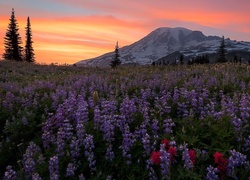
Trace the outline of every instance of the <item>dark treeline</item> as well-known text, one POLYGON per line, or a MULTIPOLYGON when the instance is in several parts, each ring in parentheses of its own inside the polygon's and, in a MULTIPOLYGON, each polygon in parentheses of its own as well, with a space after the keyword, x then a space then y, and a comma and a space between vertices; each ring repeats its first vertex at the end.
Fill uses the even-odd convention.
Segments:
POLYGON ((207 55, 203 55, 195 57, 190 60, 189 59, 187 64, 189 65, 196 64, 209 64, 210 63, 209 58, 209 56, 207 55))
POLYGON ((26 39, 24 48, 21 46, 22 42, 21 37, 19 33, 19 28, 18 23, 15 16, 15 12, 13 8, 12 11, 9 24, 6 33, 4 40, 4 45, 5 51, 3 55, 3 59, 7 60, 16 61, 35 62, 35 56, 33 46, 32 35, 30 19, 28 16, 27 20, 27 25, 25 29, 26 33, 25 32, 25 37, 26 39))
MULTIPOLYGON (((211 56, 207 55, 209 54, 204 55, 200 55, 193 57, 190 59, 188 59, 186 63, 188 65, 200 64, 219 63, 224 63, 228 62, 237 63, 241 64, 243 61, 243 57, 237 56, 237 51, 233 57, 231 57, 230 52, 228 55, 227 52, 225 40, 223 35, 219 46, 217 50, 217 54, 215 60, 213 57, 211 61, 210 60, 211 56)), ((181 64, 181 65, 185 64, 184 61, 185 58, 184 55, 182 54, 176 56, 174 61, 173 59, 171 64, 170 61, 171 61, 170 59, 166 60, 161 60, 161 62, 158 62, 156 61, 152 63, 153 66, 158 65, 176 65, 181 64)), ((247 63, 250 64, 250 60, 248 60, 247 63)), ((186 58, 187 60, 187 56, 186 58)))

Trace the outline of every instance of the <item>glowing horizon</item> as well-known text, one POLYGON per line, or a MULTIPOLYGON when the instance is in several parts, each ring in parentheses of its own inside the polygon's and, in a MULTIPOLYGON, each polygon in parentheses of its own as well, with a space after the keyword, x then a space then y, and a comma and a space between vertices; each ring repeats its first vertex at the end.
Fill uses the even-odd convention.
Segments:
POLYGON ((233 1, 221 0, 222 1, 206 0, 201 2, 198 0, 193 0, 189 2, 182 0, 173 2, 169 0, 162 1, 160 0, 150 1, 152 0, 136 1, 128 0, 124 2, 120 2, 109 0, 105 2, 100 0, 89 0, 83 1, 77 0, 73 2, 70 0, 38 0, 34 2, 30 0, 24 0, 21 2, 17 0, 12 0, 11 2, 7 1, 0 2, 1 11, 0 18, 0 57, 3 53, 4 49, 4 38, 11 13, 11 9, 15 8, 15 15, 19 26, 19 30, 24 46, 25 36, 25 29, 27 17, 30 16, 33 37, 36 62, 41 63, 57 63, 62 64, 66 63, 71 64, 75 63, 81 60, 92 58, 114 50, 116 41, 119 41, 120 47, 134 43, 158 27, 184 27, 193 30, 200 30, 206 35, 212 35, 223 36, 235 40, 239 40, 250 41, 250 19, 249 15, 250 3, 246 0, 233 1))

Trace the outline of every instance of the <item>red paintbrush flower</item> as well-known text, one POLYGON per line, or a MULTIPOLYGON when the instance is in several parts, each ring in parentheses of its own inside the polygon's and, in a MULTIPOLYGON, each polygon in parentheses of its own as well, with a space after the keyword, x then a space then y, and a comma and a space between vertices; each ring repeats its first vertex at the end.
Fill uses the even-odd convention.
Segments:
POLYGON ((194 150, 189 150, 189 155, 190 159, 192 162, 194 164, 196 160, 196 154, 194 150))
POLYGON ((228 160, 224 158, 220 161, 220 162, 217 167, 219 171, 222 175, 226 175, 227 170, 228 160))
POLYGON ((213 154, 215 163, 219 164, 223 158, 223 154, 219 153, 220 152, 215 152, 214 156, 213 154))
POLYGON ((220 172, 222 177, 224 177, 226 174, 228 162, 229 161, 225 158, 224 158, 222 153, 217 152, 212 156, 214 156, 214 160, 217 165, 217 167, 219 171, 220 172))
POLYGON ((167 139, 163 139, 161 142, 161 144, 165 144, 165 148, 168 149, 169 147, 169 141, 167 139))
POLYGON ((151 158, 152 163, 156 165, 159 165, 161 161, 160 159, 161 153, 157 151, 154 151, 151 155, 150 160, 151 158))
POLYGON ((168 152, 170 155, 170 160, 173 161, 174 160, 174 156, 176 156, 176 148, 171 146, 170 146, 168 152))

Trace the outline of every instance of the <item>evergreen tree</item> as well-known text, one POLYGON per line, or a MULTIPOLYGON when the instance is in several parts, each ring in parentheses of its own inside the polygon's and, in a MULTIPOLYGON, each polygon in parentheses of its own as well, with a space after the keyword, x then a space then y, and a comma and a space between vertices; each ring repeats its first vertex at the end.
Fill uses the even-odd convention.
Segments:
POLYGON ((121 64, 119 50, 118 41, 116 44, 115 50, 114 54, 115 53, 113 60, 112 60, 110 65, 113 69, 114 68, 118 66, 121 64))
POLYGON ((218 50, 218 57, 217 62, 222 63, 227 62, 226 55, 225 42, 224 37, 223 35, 221 42, 221 43, 218 50))
POLYGON ((4 39, 5 49, 5 53, 3 54, 3 58, 7 60, 23 61, 22 60, 22 47, 20 46, 22 42, 21 43, 21 38, 18 32, 18 30, 19 30, 17 21, 15 17, 15 13, 13 8, 12 10, 12 15, 11 13, 10 23, 9 23, 5 38, 4 39))
POLYGON ((182 54, 181 53, 180 60, 181 65, 185 64, 184 63, 184 55, 182 54))
POLYGON ((238 59, 237 55, 234 55, 234 63, 238 63, 238 59))
POLYGON ((28 16, 27 21, 27 25, 25 29, 26 29, 26 38, 25 53, 25 61, 29 62, 33 62, 35 61, 34 56, 34 50, 32 44, 33 44, 32 37, 31 26, 30 22, 30 18, 28 16))

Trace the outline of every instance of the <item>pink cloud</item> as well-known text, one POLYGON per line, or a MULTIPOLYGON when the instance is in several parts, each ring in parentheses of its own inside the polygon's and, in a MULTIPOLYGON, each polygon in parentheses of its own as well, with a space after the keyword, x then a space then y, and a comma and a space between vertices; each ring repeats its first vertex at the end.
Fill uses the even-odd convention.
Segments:
MULTIPOLYGON (((158 23, 154 26, 152 22, 162 19, 170 21, 184 21, 199 24, 205 26, 209 26, 224 29, 233 24, 237 24, 237 26, 234 26, 234 30, 239 32, 245 28, 246 24, 250 24, 250 18, 249 14, 250 4, 248 0, 231 1, 225 0, 218 1, 212 0, 203 0, 205 1, 195 0, 190 1, 182 0, 175 1, 169 0, 153 0, 141 0, 135 1, 129 0, 120 2, 111 0, 107 1, 97 0, 89 0, 85 1, 77 0, 73 2, 70 0, 59 0, 62 2, 66 3, 71 6, 81 7, 84 9, 93 10, 94 13, 98 13, 108 15, 112 15, 116 17, 121 17, 129 20, 133 19, 141 22, 147 24, 151 23, 154 28, 157 28, 158 23)), ((58 0, 53 0, 56 1, 60 2, 58 0)), ((160 25, 164 26, 165 24, 160 25)))

